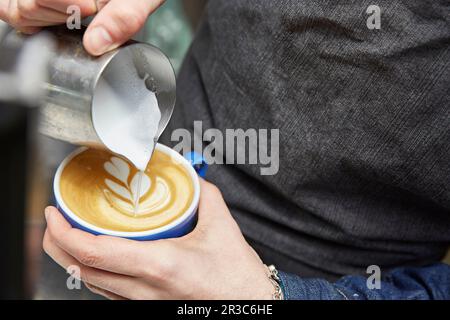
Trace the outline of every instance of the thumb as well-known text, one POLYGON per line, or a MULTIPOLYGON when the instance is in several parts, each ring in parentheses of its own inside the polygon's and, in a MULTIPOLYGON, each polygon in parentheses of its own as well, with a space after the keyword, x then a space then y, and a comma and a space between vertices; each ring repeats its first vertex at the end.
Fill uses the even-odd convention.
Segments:
POLYGON ((165 0, 110 0, 103 8, 99 8, 100 10, 86 31, 83 41, 86 50, 91 54, 97 56, 116 48, 128 40, 137 32, 142 28, 146 21, 147 17, 157 9, 165 0))

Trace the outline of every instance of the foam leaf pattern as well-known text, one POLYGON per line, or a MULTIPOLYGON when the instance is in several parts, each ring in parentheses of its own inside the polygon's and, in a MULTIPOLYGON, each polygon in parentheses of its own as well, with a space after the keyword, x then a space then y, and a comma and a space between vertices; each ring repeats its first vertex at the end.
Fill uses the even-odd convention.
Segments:
POLYGON ((131 193, 133 198, 133 202, 136 202, 138 196, 140 198, 147 193, 150 188, 151 184, 150 178, 144 173, 137 172, 133 177, 130 184, 131 193), (142 176, 140 188, 140 193, 138 189, 139 179, 140 174, 142 176))
POLYGON ((104 168, 108 173, 122 182, 126 185, 128 186, 128 179, 130 172, 130 168, 128 164, 124 160, 117 157, 111 157, 110 161, 109 161, 104 164, 104 168))
POLYGON ((105 182, 109 189, 118 195, 122 197, 131 201, 133 201, 132 195, 128 189, 109 179, 105 179, 105 182))
MULTIPOLYGON (((137 198, 139 194, 140 198, 146 194, 150 188, 151 184, 150 178, 144 173, 142 173, 142 178, 140 188, 140 192, 138 192, 139 177, 141 174, 140 172, 136 173, 131 180, 129 185, 128 180, 130 173, 130 167, 128 163, 122 159, 115 157, 111 157, 110 160, 104 163, 104 169, 113 177, 122 183, 118 183, 110 179, 105 179, 105 183, 109 190, 115 194, 127 200, 132 204, 136 203, 137 198)), ((113 197, 114 199, 118 199, 117 197, 113 197)))

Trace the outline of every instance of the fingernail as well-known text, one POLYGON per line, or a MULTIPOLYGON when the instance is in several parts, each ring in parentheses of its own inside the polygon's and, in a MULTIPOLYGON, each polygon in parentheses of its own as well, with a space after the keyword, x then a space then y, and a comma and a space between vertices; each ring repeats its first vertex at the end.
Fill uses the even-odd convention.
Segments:
POLYGON ((106 29, 100 26, 96 27, 89 32, 87 36, 88 37, 87 41, 89 42, 89 48, 92 52, 93 53, 98 55, 102 54, 107 51, 112 47, 113 43, 112 37, 111 36, 106 29))
POLYGON ((51 210, 50 208, 46 208, 44 214, 45 214, 45 218, 47 221, 50 214, 51 210))

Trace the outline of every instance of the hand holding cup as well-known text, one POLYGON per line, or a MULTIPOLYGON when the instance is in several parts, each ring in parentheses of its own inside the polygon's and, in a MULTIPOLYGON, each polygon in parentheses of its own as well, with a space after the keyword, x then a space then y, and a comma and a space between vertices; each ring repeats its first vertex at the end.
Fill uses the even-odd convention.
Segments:
POLYGON ((201 179, 200 183, 201 191, 197 226, 193 231, 184 237, 153 241, 138 241, 102 235, 96 236, 72 227, 53 206, 46 209, 47 225, 43 245, 46 252, 65 269, 74 264, 80 266, 81 278, 93 292, 111 299, 271 299, 274 289, 266 274, 266 269, 258 256, 245 240, 237 224, 231 215, 218 188, 201 179))

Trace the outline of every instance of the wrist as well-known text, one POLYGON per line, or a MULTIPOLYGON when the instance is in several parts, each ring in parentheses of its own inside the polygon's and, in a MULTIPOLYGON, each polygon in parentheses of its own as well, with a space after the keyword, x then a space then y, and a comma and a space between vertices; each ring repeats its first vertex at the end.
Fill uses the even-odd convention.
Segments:
POLYGON ((283 300, 284 296, 280 282, 280 278, 278 276, 278 272, 273 265, 268 266, 262 263, 263 271, 262 276, 258 282, 256 289, 254 286, 253 298, 259 300, 283 300))

